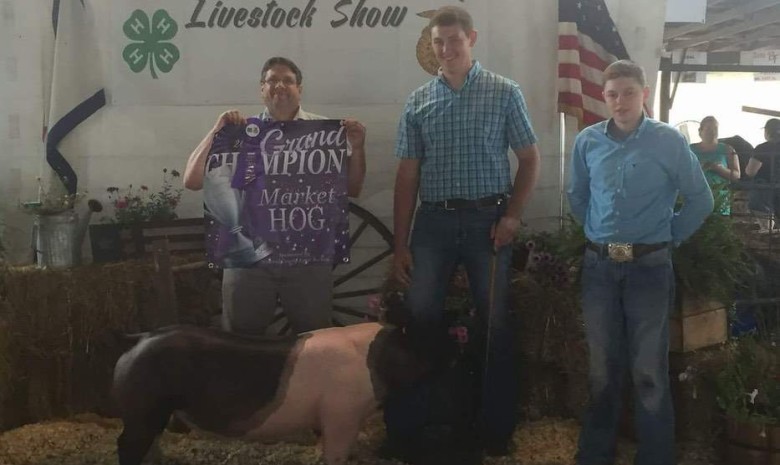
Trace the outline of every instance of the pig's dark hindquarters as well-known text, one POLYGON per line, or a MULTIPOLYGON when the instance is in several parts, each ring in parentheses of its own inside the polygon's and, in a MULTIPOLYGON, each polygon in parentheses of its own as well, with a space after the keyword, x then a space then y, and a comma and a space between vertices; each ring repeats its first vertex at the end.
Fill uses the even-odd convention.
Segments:
POLYGON ((218 331, 185 326, 153 332, 119 360, 115 377, 114 396, 124 424, 124 429, 118 440, 119 465, 139 465, 154 440, 163 430, 173 412, 179 410, 185 412, 188 419, 202 429, 228 436, 239 436, 245 432, 236 425, 272 403, 282 382, 285 365, 297 342, 295 338, 276 339, 264 338, 248 338, 218 331))

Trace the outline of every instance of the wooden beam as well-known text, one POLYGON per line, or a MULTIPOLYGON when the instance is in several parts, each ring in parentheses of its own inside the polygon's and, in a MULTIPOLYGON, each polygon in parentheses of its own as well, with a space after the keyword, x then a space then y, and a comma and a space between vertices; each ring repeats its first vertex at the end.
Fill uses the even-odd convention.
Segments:
POLYGON ((780 4, 780 0, 755 0, 743 3, 740 7, 730 9, 715 15, 711 17, 707 17, 704 24, 698 23, 687 24, 687 25, 666 29, 664 33, 664 43, 672 39, 695 32, 707 29, 713 26, 735 19, 742 18, 755 12, 766 8, 780 4))
POLYGON ((726 64, 701 65, 689 64, 677 64, 673 63, 667 66, 666 67, 662 61, 660 71, 666 70, 678 72, 692 71, 713 72, 749 72, 772 73, 780 73, 780 66, 752 65, 726 64))
POLYGON ((780 8, 775 7, 764 13, 760 14, 755 14, 751 21, 740 21, 729 27, 715 28, 710 32, 690 39, 674 40, 667 43, 666 46, 667 51, 679 49, 689 48, 718 39, 735 35, 743 32, 752 30, 772 24, 780 21, 780 8))
POLYGON ((780 117, 780 111, 759 108, 747 106, 742 106, 742 112, 754 113, 769 116, 776 117, 780 117))
POLYGON ((749 44, 755 42, 762 42, 771 39, 780 42, 780 24, 761 28, 742 35, 736 36, 734 41, 726 42, 709 47, 708 50, 712 52, 722 50, 729 49, 747 51, 752 50, 739 47, 743 44, 749 44), (775 38, 771 37, 777 34, 779 37, 775 38))

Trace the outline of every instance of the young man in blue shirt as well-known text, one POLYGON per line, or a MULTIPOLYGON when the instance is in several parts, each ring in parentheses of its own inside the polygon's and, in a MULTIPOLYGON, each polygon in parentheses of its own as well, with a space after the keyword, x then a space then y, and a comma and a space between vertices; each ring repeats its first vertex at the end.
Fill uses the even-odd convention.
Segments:
POLYGON ((609 65, 604 72, 604 97, 611 119, 591 126, 579 133, 574 144, 568 193, 572 213, 583 225, 589 242, 582 265, 582 305, 590 363, 589 380, 590 404, 584 418, 577 455, 577 465, 601 465, 614 463, 616 431, 621 406, 623 373, 628 369, 633 381, 638 444, 635 465, 675 465, 674 436, 674 415, 668 377, 669 315, 672 310, 674 287, 671 250, 694 233, 713 209, 713 197, 699 163, 682 134, 669 125, 648 118, 643 111, 649 95, 643 69, 630 61, 622 60, 609 65), (682 196, 683 206, 675 213, 677 196, 682 196))
MULTIPOLYGON (((441 7, 430 20, 432 48, 440 67, 438 76, 413 92, 408 99, 399 123, 396 154, 400 160, 395 184, 394 207, 395 244, 394 273, 399 281, 409 285, 408 302, 417 328, 436 328, 442 325, 445 299, 450 278, 458 263, 464 263, 477 311, 477 334, 471 336, 471 341, 489 341, 489 352, 483 373, 478 432, 482 446, 490 455, 505 455, 516 423, 518 365, 513 346, 516 330, 510 314, 508 289, 512 242, 520 225, 521 213, 531 194, 539 173, 539 155, 523 95, 517 83, 487 70, 471 57, 477 37, 470 15, 462 7, 441 7), (512 184, 508 154, 510 147, 518 159, 518 171, 512 184), (419 192, 421 204, 417 210, 413 233, 408 240, 419 192), (495 277, 491 300, 490 278, 493 269, 495 277)), ((385 410, 389 441, 412 446, 419 440, 424 421, 424 402, 418 394, 417 403, 404 399, 390 400, 385 410)))

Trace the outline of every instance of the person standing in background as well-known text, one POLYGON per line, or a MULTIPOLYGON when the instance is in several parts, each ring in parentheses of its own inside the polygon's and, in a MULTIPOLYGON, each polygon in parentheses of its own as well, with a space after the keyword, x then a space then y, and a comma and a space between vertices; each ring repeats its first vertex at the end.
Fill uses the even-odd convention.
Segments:
POLYGON ((730 194, 728 185, 739 180, 741 176, 738 156, 735 150, 727 144, 718 141, 718 122, 714 116, 707 116, 700 121, 699 132, 701 142, 693 144, 690 147, 699 160, 708 183, 717 196, 715 204, 720 206, 720 214, 725 215, 731 215, 730 194))
MULTIPOLYGON (((766 122, 764 129, 765 142, 755 147, 753 155, 748 162, 745 174, 759 185, 777 183, 779 179, 777 161, 780 156, 780 119, 772 118, 766 122)), ((774 228, 774 222, 780 211, 780 190, 775 188, 769 189, 759 189, 750 190, 749 201, 749 208, 759 215, 759 224, 761 232, 771 232, 774 228)))

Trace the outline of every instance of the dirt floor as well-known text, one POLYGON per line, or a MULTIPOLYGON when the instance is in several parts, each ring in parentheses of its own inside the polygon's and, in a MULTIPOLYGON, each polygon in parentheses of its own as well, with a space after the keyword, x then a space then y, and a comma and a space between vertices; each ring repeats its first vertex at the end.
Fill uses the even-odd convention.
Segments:
MULTIPOLYGON (((115 441, 122 425, 118 420, 89 415, 82 415, 67 421, 56 421, 24 426, 0 435, 0 465, 116 465, 115 441)), ((160 443, 163 458, 155 462, 164 465, 313 465, 321 463, 314 437, 303 437, 293 442, 270 444, 260 444, 223 440, 194 433, 182 434, 165 432, 160 443)), ((517 449, 512 457, 485 459, 484 465, 522 464, 527 465, 571 465, 580 426, 573 420, 545 419, 540 421, 523 424, 515 434, 517 449)), ((384 435, 381 420, 377 417, 371 420, 359 438, 353 457, 350 461, 350 465, 398 465, 399 462, 378 459, 374 454, 384 435)), ((718 463, 711 448, 691 443, 680 444, 679 465, 708 465, 718 463)), ((620 443, 618 465, 632 464, 634 448, 630 443, 620 443)))

